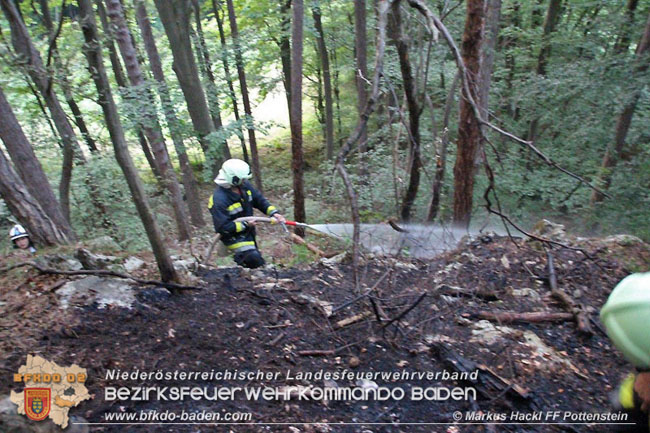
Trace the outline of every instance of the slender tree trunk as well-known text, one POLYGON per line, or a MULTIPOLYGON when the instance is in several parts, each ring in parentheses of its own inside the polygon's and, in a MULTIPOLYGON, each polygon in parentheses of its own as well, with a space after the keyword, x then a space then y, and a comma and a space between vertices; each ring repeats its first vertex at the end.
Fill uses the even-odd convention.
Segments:
POLYGON ((408 133, 409 149, 409 167, 410 167, 408 187, 403 198, 400 213, 401 219, 405 221, 410 220, 413 206, 419 186, 421 165, 420 150, 420 135, 419 126, 421 111, 417 98, 417 93, 415 80, 410 60, 408 43, 402 27, 401 13, 399 7, 399 2, 394 2, 392 8, 392 15, 393 19, 392 32, 392 36, 396 43, 405 96, 407 101, 409 116, 409 129, 408 133))
MULTIPOLYGON (((358 98, 357 105, 359 116, 364 112, 368 97, 367 84, 369 81, 367 66, 366 4, 365 0, 354 0, 354 16, 355 48, 356 69, 355 72, 358 98)), ((364 130, 359 140, 361 153, 365 153, 367 149, 367 132, 364 130)), ((365 170, 362 166, 362 172, 365 170)))
POLYGON ((25 25, 15 4, 12 0, 1 0, 0 4, 11 28, 11 38, 16 53, 21 56, 27 68, 28 73, 45 101, 55 126, 58 132, 64 147, 64 168, 68 167, 62 174, 60 190, 61 194, 60 202, 63 213, 67 220, 70 221, 70 205, 69 192, 71 176, 70 162, 74 156, 83 163, 85 159, 78 144, 76 135, 65 113, 53 88, 52 82, 42 61, 40 54, 34 46, 25 25))
POLYGON ((614 53, 621 54, 627 52, 629 49, 631 39, 630 36, 634 23, 634 17, 636 9, 638 5, 638 0, 628 0, 626 8, 625 16, 621 31, 617 40, 614 47, 614 53))
POLYGON ((246 116, 245 120, 248 132, 252 163, 252 168, 255 184, 258 189, 262 192, 262 178, 254 126, 250 101, 241 49, 241 43, 239 38, 238 27, 233 2, 232 0, 226 0, 232 37, 233 41, 236 63, 240 85, 242 96, 242 100, 246 116))
MULTIPOLYGON (((439 212, 440 202, 444 180, 449 139, 448 129, 451 112, 454 101, 454 96, 457 90, 460 79, 460 73, 457 73, 453 81, 446 99, 443 118, 442 129, 442 133, 440 146, 436 150, 436 166, 432 190, 432 197, 427 214, 426 221, 433 222, 439 212)), ((430 109, 434 109, 431 104, 430 109)))
POLYGON ((89 68, 99 95, 99 102, 102 108, 117 160, 125 176, 135 204, 150 242, 153 253, 156 259, 162 280, 166 282, 179 280, 163 240, 157 223, 154 218, 147 200, 142 183, 129 153, 123 130, 103 63, 102 54, 98 39, 96 25, 90 0, 78 0, 81 27, 84 35, 85 43, 83 51, 87 59, 89 68))
MULTIPOLYGON (((60 78, 66 101, 75 119, 75 123, 79 129, 90 151, 94 153, 98 151, 96 144, 89 132, 84 118, 72 94, 68 77, 68 72, 65 67, 61 63, 59 57, 55 31, 47 0, 39 0, 43 22, 49 34, 53 56, 57 68, 61 73, 60 78)), ((61 19, 63 19, 63 11, 61 11, 61 19)))
POLYGON ((38 202, 45 213, 65 234, 67 238, 72 235, 72 230, 63 213, 40 163, 35 154, 32 146, 25 135, 1 88, 0 89, 0 138, 4 143, 20 177, 29 192, 38 202))
POLYGON ((49 216, 43 209, 37 199, 33 197, 22 180, 13 169, 9 161, 0 148, 0 196, 6 204, 13 216, 23 225, 24 225, 35 242, 46 245, 66 244, 70 240, 65 231, 60 228, 49 216))
MULTIPOLYGON (((467 97, 462 97, 460 103, 459 125, 456 158, 454 169, 454 187, 453 220, 456 225, 467 228, 471 219, 475 170, 474 165, 477 150, 480 145, 480 127, 471 106, 467 101, 467 97)), ((466 78, 469 83, 468 87, 474 100, 477 100, 476 89, 476 79, 480 72, 480 57, 481 41, 483 30, 485 5, 483 0, 467 0, 467 13, 461 51, 468 75, 466 78)))
MULTIPOLYGON (((489 93, 491 84, 495 53, 498 36, 501 13, 501 0, 487 0, 486 7, 486 14, 483 41, 481 48, 481 58, 480 71, 478 81, 478 104, 481 114, 484 119, 488 119, 489 93)), ((484 143, 480 143, 480 147, 477 152, 477 158, 474 164, 478 166, 482 164, 484 155, 483 148, 484 143)))
POLYGON ((206 160, 215 176, 224 160, 226 153, 222 143, 218 143, 214 138, 215 129, 211 117, 205 94, 200 79, 190 41, 189 16, 189 4, 183 0, 155 0, 156 7, 168 38, 173 57, 173 68, 185 98, 192 122, 205 156, 206 160))
MULTIPOLYGON (((117 50, 114 43, 114 35, 108 20, 108 17, 102 0, 95 0, 98 15, 104 32, 105 40, 105 46, 108 48, 109 58, 116 83, 120 89, 126 89, 128 85, 125 73, 122 67, 117 50)), ((135 131, 141 148, 151 170, 157 180, 160 184, 162 178, 158 164, 154 158, 142 129, 138 126, 135 131)))
MULTIPOLYGON (((214 75, 212 71, 212 65, 207 47, 205 41, 202 25, 199 5, 198 0, 192 0, 194 13, 196 30, 195 38, 195 45, 200 68, 205 76, 207 94, 206 94, 210 108, 213 122, 217 131, 223 128, 223 124, 219 102, 219 94, 214 75)), ((226 158, 230 158, 229 150, 226 158)), ((192 30, 190 25, 191 33, 194 34, 192 30)), ((227 149, 227 145, 224 147, 227 149)))
POLYGON ((245 161, 250 164, 248 153, 243 133, 241 129, 240 114, 236 95, 228 61, 228 49, 223 24, 223 19, 221 15, 223 11, 220 5, 217 7, 217 0, 212 0, 212 5, 213 13, 217 22, 221 47, 221 58, 224 70, 225 77, 228 85, 229 95, 233 108, 235 119, 240 126, 237 130, 237 134, 240 140, 243 156, 245 161))
POLYGON ((154 78, 158 83, 158 93, 161 99, 162 105, 179 161, 192 224, 197 227, 205 226, 196 178, 193 172, 180 131, 180 122, 176 114, 165 78, 162 65, 153 34, 144 0, 135 0, 136 6, 136 17, 154 78))
POLYGON ((138 100, 143 101, 143 112, 139 122, 154 152, 163 182, 169 193, 169 198, 173 209, 178 230, 178 236, 181 241, 189 239, 191 231, 185 208, 179 183, 170 161, 165 142, 161 132, 161 128, 156 115, 149 111, 150 107, 155 106, 155 102, 150 91, 146 85, 129 30, 126 23, 120 0, 105 0, 109 17, 115 30, 115 37, 123 58, 129 80, 138 100))
POLYGON ((289 115, 291 115, 291 46, 290 42, 291 24, 291 10, 292 0, 283 0, 280 5, 281 23, 281 33, 279 46, 283 75, 283 82, 285 89, 285 93, 287 101, 287 106, 289 110, 289 115))
POLYGON ((326 147, 326 155, 328 160, 332 160, 334 151, 334 130, 333 107, 331 76, 329 61, 329 57, 322 24, 320 4, 315 3, 312 9, 312 13, 317 34, 318 49, 323 76, 323 89, 325 101, 325 125, 326 147))
MULTIPOLYGON (((625 145, 627 135, 637 104, 642 92, 642 88, 634 91, 629 100, 625 105, 616 123, 615 136, 613 149, 608 147, 605 153, 602 164, 600 177, 601 189, 604 191, 608 189, 611 183, 612 172, 621 156, 625 145)), ((650 15, 649 13, 645 27, 644 32, 637 47, 636 54, 637 62, 635 68, 635 75, 639 76, 649 69, 650 58, 650 15)), ((591 197, 591 201, 592 205, 602 201, 605 197, 601 193, 594 191, 591 197)))
MULTIPOLYGON (((544 21, 543 32, 540 51, 538 57, 536 73, 544 78, 546 75, 547 64, 551 53, 551 35, 554 31, 560 17, 561 7, 562 0, 550 0, 544 21)), ((539 126, 539 116, 535 115, 529 126, 529 131, 527 135, 528 140, 534 142, 537 140, 537 133, 539 126)))
POLYGON ((555 30, 556 26, 559 21, 561 9, 562 0, 550 0, 544 22, 542 41, 542 47, 539 53, 536 71, 538 75, 546 76, 546 70, 547 64, 551 51, 550 37, 555 30))
MULTIPOLYGON (((305 222, 306 220, 303 173, 304 169, 304 162, 302 144, 302 99, 303 33, 304 9, 303 0, 293 0, 292 5, 292 18, 291 85, 291 110, 290 123, 292 143, 292 162, 294 197, 294 216, 296 221, 305 222)), ((296 233, 300 236, 304 237, 304 229, 296 229, 296 233)))

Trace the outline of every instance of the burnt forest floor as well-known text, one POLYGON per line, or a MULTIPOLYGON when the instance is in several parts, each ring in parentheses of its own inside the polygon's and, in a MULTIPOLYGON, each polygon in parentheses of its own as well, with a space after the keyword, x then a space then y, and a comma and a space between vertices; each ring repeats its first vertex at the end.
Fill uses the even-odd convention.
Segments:
MULTIPOLYGON (((175 411, 250 412, 256 423, 297 423, 293 425, 252 425, 208 426, 195 425, 91 426, 97 432, 312 431, 389 432, 412 431, 468 432, 481 431, 604 431, 602 426, 484 425, 452 425, 454 412, 532 413, 536 411, 609 412, 609 394, 631 368, 605 337, 596 314, 617 282, 632 271, 606 248, 591 248, 594 260, 570 248, 552 250, 559 286, 587 312, 594 334, 590 337, 579 332, 574 321, 500 324, 478 319, 478 311, 566 312, 549 294, 547 254, 536 244, 488 235, 430 261, 367 257, 360 270, 361 291, 370 295, 329 314, 357 295, 350 263, 319 263, 299 268, 277 268, 251 272, 233 267, 200 271, 205 289, 174 294, 151 288, 140 289, 132 309, 114 307, 59 310, 54 290, 58 277, 30 274, 27 284, 3 288, 0 333, 4 342, 0 356, 0 396, 13 389, 12 375, 31 353, 63 365, 76 364, 89 370, 87 386, 94 398, 69 411, 91 422, 102 422, 105 412, 175 411), (233 401, 173 401, 105 402, 104 389, 108 386, 324 386, 322 381, 284 380, 285 373, 316 371, 408 372, 450 372, 458 369, 479 370, 479 383, 419 379, 384 383, 376 379, 378 386, 401 387, 409 393, 412 387, 476 387, 478 401, 368 401, 250 401, 240 398, 233 401), (281 373, 280 381, 175 381, 106 380, 108 369, 158 371, 258 370, 281 373), (363 319, 339 328, 337 322, 360 315, 363 319), (444 423, 437 425, 418 425, 414 423, 444 423)), ((650 258, 646 244, 627 250, 647 268, 650 258)), ((327 386, 353 387, 356 381, 340 380, 327 386)))

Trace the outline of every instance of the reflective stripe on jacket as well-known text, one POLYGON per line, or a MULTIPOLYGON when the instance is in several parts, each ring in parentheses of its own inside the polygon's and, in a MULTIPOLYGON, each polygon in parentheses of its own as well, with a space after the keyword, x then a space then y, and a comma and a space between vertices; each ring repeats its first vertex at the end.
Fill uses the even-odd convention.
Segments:
POLYGON ((238 218, 248 216, 253 216, 253 208, 256 208, 269 216, 278 213, 277 209, 269 203, 267 199, 246 180, 240 187, 241 195, 229 188, 227 189, 220 186, 216 187, 209 201, 208 206, 212 216, 215 231, 221 235, 222 242, 232 251, 236 253, 256 248, 255 241, 255 231, 253 227, 249 227, 245 224, 233 221, 238 218))
POLYGON ((633 431, 645 431, 643 426, 647 426, 647 431, 650 432, 650 418, 647 413, 643 414, 640 409, 641 405, 638 396, 634 390, 634 388, 637 376, 634 374, 629 374, 621 384, 618 390, 618 398, 620 406, 627 412, 636 414, 642 420, 640 425, 637 424, 638 429, 633 431))

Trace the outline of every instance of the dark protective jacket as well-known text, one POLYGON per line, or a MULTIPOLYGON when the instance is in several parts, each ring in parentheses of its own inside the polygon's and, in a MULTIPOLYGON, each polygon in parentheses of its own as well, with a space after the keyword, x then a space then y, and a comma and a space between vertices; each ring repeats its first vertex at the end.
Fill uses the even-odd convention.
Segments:
POLYGON ((212 216, 215 231, 221 235, 221 241, 233 252, 238 253, 256 248, 254 227, 250 226, 244 222, 234 222, 238 217, 253 216, 253 207, 269 216, 273 215, 279 211, 268 202, 269 201, 246 180, 240 187, 242 195, 232 190, 217 186, 209 201, 208 206, 212 216))

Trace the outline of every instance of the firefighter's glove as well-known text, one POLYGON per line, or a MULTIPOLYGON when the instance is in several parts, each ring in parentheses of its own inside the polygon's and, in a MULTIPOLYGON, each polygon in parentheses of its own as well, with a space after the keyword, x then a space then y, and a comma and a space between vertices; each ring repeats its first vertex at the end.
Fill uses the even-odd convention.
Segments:
POLYGON ((639 397, 641 401, 641 410, 647 413, 650 413, 650 372, 645 372, 638 374, 634 386, 634 391, 639 397))

